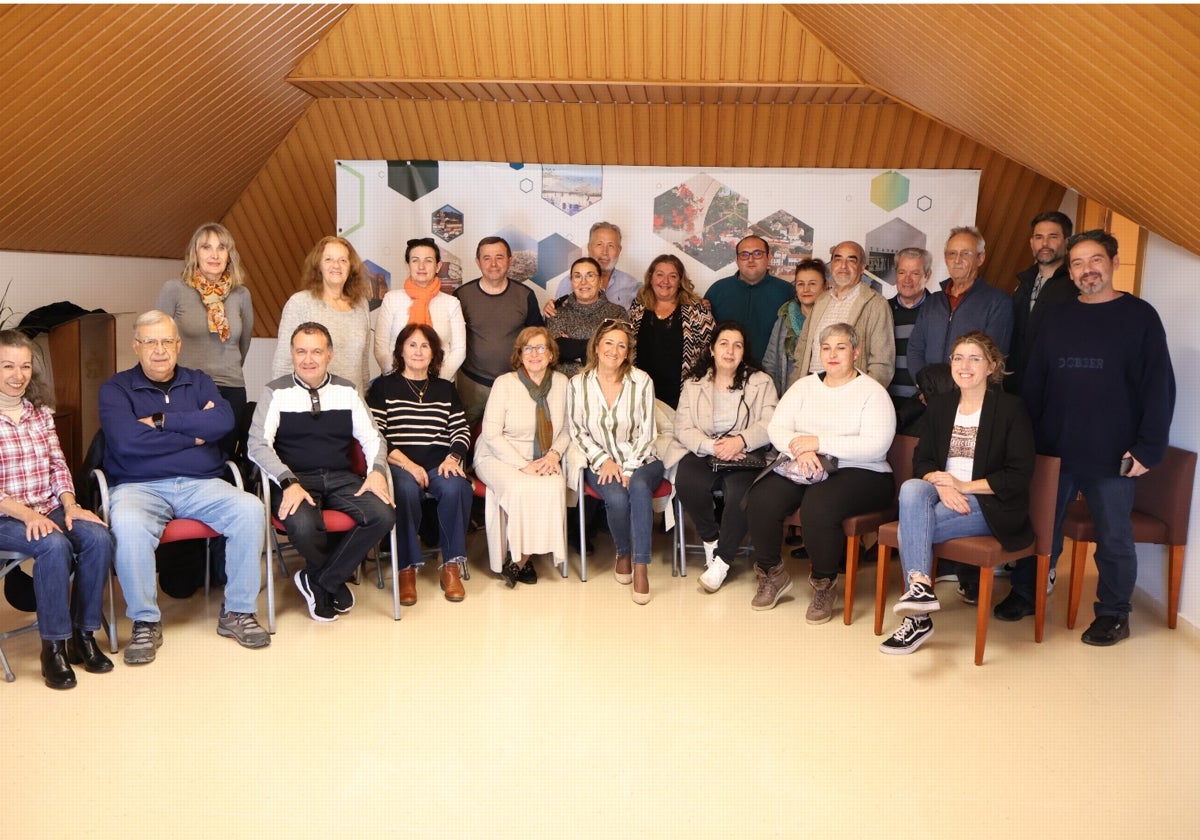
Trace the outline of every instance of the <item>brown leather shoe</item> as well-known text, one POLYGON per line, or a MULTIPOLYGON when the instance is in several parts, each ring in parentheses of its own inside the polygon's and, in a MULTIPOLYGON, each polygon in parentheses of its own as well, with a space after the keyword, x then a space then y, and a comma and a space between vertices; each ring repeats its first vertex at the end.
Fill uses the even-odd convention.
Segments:
POLYGON ((465 591, 461 579, 461 570, 457 560, 442 564, 440 578, 441 586, 448 601, 459 602, 465 599, 465 591))
POLYGON ((398 571, 398 579, 399 597, 401 605, 408 606, 414 605, 417 601, 416 578, 416 567, 409 567, 398 571))

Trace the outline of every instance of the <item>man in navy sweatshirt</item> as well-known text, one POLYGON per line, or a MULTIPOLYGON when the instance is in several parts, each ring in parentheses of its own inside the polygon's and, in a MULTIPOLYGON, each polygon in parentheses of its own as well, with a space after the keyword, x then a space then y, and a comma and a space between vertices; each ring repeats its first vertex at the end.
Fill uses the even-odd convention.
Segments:
MULTIPOLYGON (((1067 265, 1080 294, 1048 312, 1027 366, 1023 394, 1034 424, 1039 451, 1059 456, 1062 460, 1051 561, 1055 564, 1062 548, 1062 523, 1068 504, 1082 491, 1097 531, 1096 561, 1099 575, 1095 619, 1081 637, 1084 644, 1109 646, 1129 637, 1129 616, 1138 567, 1131 522, 1135 479, 1159 463, 1165 456, 1175 400, 1175 382, 1165 331, 1155 308, 1135 296, 1113 289, 1113 276, 1119 264, 1117 239, 1102 230, 1090 230, 1069 239, 1067 265)), ((1001 620, 1017 620, 1033 612, 1035 563, 1028 558, 1020 562, 1012 576, 1012 592, 993 612, 1001 620)))
POLYGON ((251 460, 265 471, 271 484, 271 505, 307 565, 293 577, 314 621, 329 622, 350 611, 355 602, 347 581, 369 551, 396 523, 388 487, 386 450, 371 413, 351 382, 327 373, 334 351, 330 334, 323 324, 308 322, 299 325, 290 338, 293 373, 268 382, 257 404, 248 439, 248 453, 251 460), (342 533, 329 533, 325 525, 322 509, 341 511, 354 521, 352 529, 342 533), (351 446, 357 441, 367 468, 365 477, 351 470, 351 446))
POLYGON ((110 510, 111 530, 117 542, 116 568, 134 630, 123 657, 127 665, 151 663, 163 642, 161 614, 158 608, 155 549, 167 524, 178 517, 198 520, 226 537, 227 584, 216 632, 252 649, 270 645, 270 635, 255 621, 255 606, 261 584, 261 562, 265 526, 263 508, 258 499, 221 479, 225 466, 219 443, 234 427, 233 411, 206 373, 176 365, 181 342, 174 319, 154 309, 135 319, 133 348, 140 364, 109 379, 99 390, 99 416, 105 439, 103 468, 112 489, 110 510))

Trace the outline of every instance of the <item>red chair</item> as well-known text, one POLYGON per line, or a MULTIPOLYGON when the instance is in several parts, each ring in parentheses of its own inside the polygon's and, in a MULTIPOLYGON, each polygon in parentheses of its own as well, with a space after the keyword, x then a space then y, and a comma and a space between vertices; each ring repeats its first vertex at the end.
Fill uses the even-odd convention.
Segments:
MULTIPOLYGON (((875 532, 885 523, 896 520, 898 516, 898 493, 903 483, 912 477, 914 453, 918 438, 908 435, 896 435, 888 451, 887 458, 895 479, 895 492, 891 504, 886 508, 849 517, 842 521, 843 529, 846 536, 844 615, 844 625, 851 625, 861 549, 862 537, 875 532)), ((802 526, 798 509, 783 522, 785 526, 802 526)))
MULTIPOLYGON (((1012 552, 1004 551, 998 540, 992 535, 958 538, 935 544, 932 548, 934 558, 951 560, 981 567, 977 612, 975 664, 982 665, 990 614, 995 567, 1032 555, 1037 554, 1037 570, 1035 616, 1035 642, 1041 643, 1044 630, 1047 582, 1053 534, 1060 462, 1058 458, 1038 455, 1030 486, 1030 516, 1035 536, 1034 543, 1012 552)), ((898 548, 898 522, 891 522, 879 528, 879 549, 874 631, 877 636, 882 634, 882 621, 891 548, 898 548)))
MULTIPOLYGON (((272 504, 270 490, 271 482, 265 471, 260 468, 261 491, 267 519, 266 552, 266 583, 268 607, 268 632, 275 634, 275 604, 272 553, 276 555, 284 579, 288 579, 288 571, 282 555, 283 549, 292 546, 287 537, 286 526, 278 517, 272 504)), ((356 524, 353 518, 343 512, 325 509, 322 514, 326 530, 332 533, 344 533, 353 529, 356 524)), ((394 525, 389 534, 393 589, 394 620, 400 621, 401 613, 398 585, 397 554, 397 533, 394 525)), ((365 476, 368 468, 360 444, 355 440, 350 445, 350 468, 356 475, 365 476)), ((385 470, 390 496, 393 492, 390 470, 385 470)), ((381 569, 379 588, 383 588, 381 569)))
MULTIPOLYGON (((1132 522, 1135 543, 1150 543, 1168 546, 1167 601, 1167 623, 1169 628, 1176 629, 1184 558, 1198 453, 1170 446, 1162 463, 1136 479, 1132 522)), ((1071 538, 1074 544, 1070 572, 1067 628, 1074 628, 1081 598, 1088 543, 1096 542, 1095 528, 1085 501, 1079 499, 1070 503, 1063 525, 1063 536, 1071 538)))
MULTIPOLYGON (((586 564, 587 566, 585 507, 583 502, 585 495, 598 500, 602 499, 586 482, 583 470, 580 470, 576 489, 578 502, 577 506, 579 530, 580 577, 581 581, 587 581, 586 564)), ((673 491, 672 483, 664 478, 653 494, 653 499, 661 499, 670 497, 673 491)), ((677 553, 679 540, 674 538, 671 541, 671 559, 673 576, 677 573, 678 561, 677 553)), ((682 522, 677 520, 676 529, 682 529, 682 522)), ((563 573, 566 577, 566 567, 564 563, 563 573)))
MULTIPOLYGON (((176 518, 167 523, 159 539, 160 545, 187 540, 200 539, 205 540, 205 560, 204 564, 205 584, 205 597, 209 596, 211 589, 211 540, 222 535, 201 521, 187 518, 176 518)), ((110 491, 106 477, 102 469, 96 468, 89 474, 98 499, 96 512, 106 524, 110 524, 109 514, 110 508, 110 491)), ((110 635, 110 652, 117 653, 117 641, 115 603, 110 585, 110 613, 109 620, 112 631, 110 635)), ((225 461, 233 485, 244 491, 244 484, 241 473, 233 461, 225 461)))

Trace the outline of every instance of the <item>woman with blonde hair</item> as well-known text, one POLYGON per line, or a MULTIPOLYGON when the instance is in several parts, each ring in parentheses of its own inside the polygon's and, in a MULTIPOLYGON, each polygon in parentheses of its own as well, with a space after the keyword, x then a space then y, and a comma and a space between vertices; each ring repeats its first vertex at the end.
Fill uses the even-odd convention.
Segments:
POLYGON ((363 394, 368 382, 368 346, 370 333, 368 296, 370 289, 363 262, 350 242, 342 237, 326 236, 307 254, 301 275, 302 289, 291 296, 283 308, 277 333, 279 337, 272 364, 272 377, 285 376, 293 372, 290 337, 301 323, 319 322, 330 332, 334 349, 328 372, 349 381, 363 394))

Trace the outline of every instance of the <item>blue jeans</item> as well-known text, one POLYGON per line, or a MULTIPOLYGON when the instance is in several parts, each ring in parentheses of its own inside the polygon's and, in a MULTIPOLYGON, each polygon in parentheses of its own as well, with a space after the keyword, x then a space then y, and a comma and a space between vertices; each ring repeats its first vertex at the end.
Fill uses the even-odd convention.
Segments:
POLYGON ((470 516, 473 494, 472 482, 460 476, 440 476, 435 468, 427 470, 429 485, 423 490, 411 474, 395 465, 389 465, 393 475, 400 556, 397 560, 398 568, 403 569, 421 565, 422 556, 418 533, 422 519, 422 502, 426 492, 436 500, 440 537, 440 545, 443 563, 466 556, 465 540, 470 516))
POLYGON ((653 527, 653 515, 652 502, 654 492, 662 482, 664 471, 663 462, 656 460, 637 468, 630 478, 628 489, 617 480, 601 485, 597 474, 589 468, 585 469, 585 481, 602 499, 606 508, 608 525, 618 557, 632 554, 633 563, 646 564, 650 562, 653 527))
POLYGON ((117 543, 116 568, 127 605, 127 616, 134 621, 158 622, 162 617, 157 605, 157 584, 155 552, 166 524, 177 517, 199 520, 226 537, 226 562, 225 609, 231 612, 254 613, 262 579, 261 558, 265 533, 264 509, 261 500, 218 478, 194 478, 178 477, 122 484, 112 490, 110 515, 112 531, 117 543))
MULTIPOLYGON (((1093 477, 1060 472, 1051 555, 1051 568, 1055 568, 1063 546, 1062 525, 1069 503, 1082 491, 1096 529, 1097 542, 1095 557, 1098 573, 1097 600, 1094 610, 1096 617, 1107 615, 1125 619, 1132 610, 1131 601, 1136 582, 1137 560, 1131 519, 1136 479, 1118 476, 1093 477)), ((1034 599, 1036 574, 1036 558, 1026 558, 1019 562, 1012 576, 1012 590, 1032 603, 1034 599)))
POLYGON ((941 501, 936 486, 922 479, 908 479, 902 486, 899 495, 899 524, 898 537, 905 584, 915 572, 931 578, 932 564, 932 545, 946 540, 972 536, 990 535, 991 531, 983 515, 976 495, 965 495, 971 511, 966 514, 958 513, 945 506, 941 501))
MULTIPOLYGON (((335 593, 341 584, 348 580, 373 546, 379 542, 395 523, 395 510, 372 492, 355 495, 363 483, 363 478, 347 470, 316 470, 296 474, 297 481, 315 499, 316 507, 305 502, 283 521, 290 539, 304 559, 310 583, 328 593, 335 593), (326 529, 322 510, 339 511, 351 517, 356 524, 349 531, 330 534, 326 529)), ((277 485, 272 484, 272 506, 277 513, 281 495, 277 485)))
POLYGON ((0 549, 22 553, 34 559, 33 578, 40 636, 47 640, 63 640, 71 637, 73 626, 86 632, 100 629, 104 587, 112 566, 115 540, 107 527, 91 522, 75 520, 71 531, 66 528, 64 508, 58 507, 47 516, 62 530, 33 541, 25 539, 26 524, 15 518, 0 515, 0 549), (73 560, 75 564, 75 578, 73 592, 69 581, 73 560))

